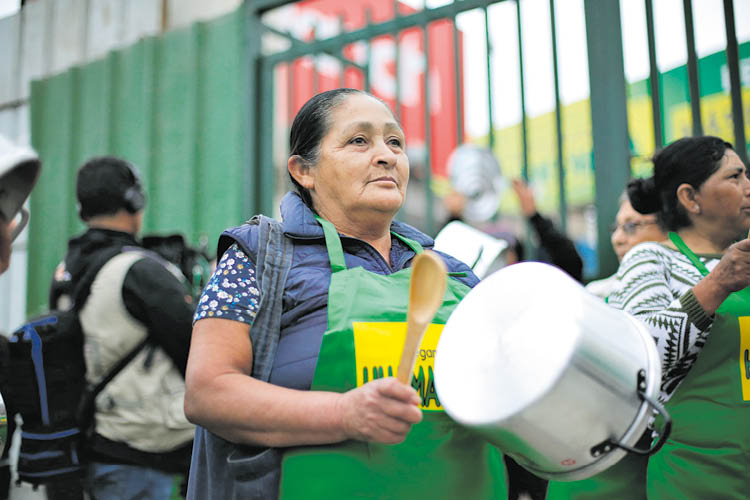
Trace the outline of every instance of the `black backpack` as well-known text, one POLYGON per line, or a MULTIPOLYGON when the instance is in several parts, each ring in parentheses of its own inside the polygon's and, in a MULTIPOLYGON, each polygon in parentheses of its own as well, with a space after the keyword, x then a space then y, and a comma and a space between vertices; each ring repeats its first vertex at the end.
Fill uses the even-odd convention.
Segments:
POLYGON ((28 321, 13 333, 8 342, 10 380, 3 395, 6 405, 9 420, 19 413, 23 420, 20 451, 17 465, 18 481, 24 481, 36 486, 81 477, 85 466, 85 438, 93 432, 94 403, 96 396, 138 353, 147 344, 145 339, 114 366, 107 376, 96 384, 87 384, 83 345, 84 336, 78 315, 88 297, 92 283, 104 264, 122 251, 118 249, 100 253, 74 289, 74 306, 68 311, 51 311, 28 321))

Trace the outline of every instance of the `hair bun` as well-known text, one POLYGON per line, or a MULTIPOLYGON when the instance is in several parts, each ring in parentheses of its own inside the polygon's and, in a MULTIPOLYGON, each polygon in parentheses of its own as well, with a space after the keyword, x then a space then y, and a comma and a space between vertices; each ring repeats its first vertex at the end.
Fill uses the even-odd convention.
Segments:
POLYGON ((655 183, 654 178, 650 177, 645 179, 641 178, 635 179, 629 182, 627 188, 628 197, 633 208, 641 214, 649 214, 659 211, 659 203, 658 194, 655 183))

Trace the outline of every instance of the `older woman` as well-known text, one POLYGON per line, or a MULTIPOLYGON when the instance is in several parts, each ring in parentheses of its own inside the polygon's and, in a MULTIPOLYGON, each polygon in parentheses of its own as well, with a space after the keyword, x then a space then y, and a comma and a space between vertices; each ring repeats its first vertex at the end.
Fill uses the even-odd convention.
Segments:
POLYGON ((219 242, 219 266, 198 305, 186 377, 185 414, 198 425, 187 497, 196 499, 271 498, 502 498, 506 497, 501 455, 484 441, 457 426, 445 415, 433 386, 431 364, 440 330, 451 311, 477 280, 467 266, 443 254, 450 274, 444 302, 426 336, 410 387, 393 379, 404 337, 411 261, 416 254, 433 245, 433 240, 413 228, 392 219, 403 203, 410 172, 403 132, 389 108, 369 94, 351 89, 339 89, 316 95, 301 108, 291 127, 288 170, 298 192, 287 194, 281 204, 283 240, 292 247, 285 278, 280 274, 269 280, 269 266, 255 274, 261 260, 268 262, 261 239, 262 225, 247 225, 227 231, 219 242), (278 306, 280 326, 275 330, 255 324, 264 313, 278 306), (258 367, 261 362, 270 366, 266 378, 258 367))
POLYGON ((750 240, 746 239, 750 225, 750 184, 746 167, 729 144, 716 137, 696 137, 677 140, 654 157, 654 177, 631 182, 628 191, 632 206, 642 214, 655 213, 661 225, 670 231, 668 243, 641 243, 626 254, 617 273, 621 284, 610 297, 609 303, 642 319, 652 333, 662 360, 661 396, 674 420, 672 435, 660 452, 650 458, 648 468, 648 498, 748 498, 750 494, 750 402, 750 325, 747 321, 750 309, 750 240))
MULTIPOLYGON (((662 241, 666 239, 666 235, 657 220, 655 214, 641 214, 633 208, 626 194, 624 192, 620 199, 620 206, 615 218, 615 222, 612 227, 611 244, 619 262, 623 260, 624 255, 637 244, 648 241, 662 241)), ((615 273, 610 277, 588 283, 585 289, 605 300, 617 285, 617 277, 615 273)))

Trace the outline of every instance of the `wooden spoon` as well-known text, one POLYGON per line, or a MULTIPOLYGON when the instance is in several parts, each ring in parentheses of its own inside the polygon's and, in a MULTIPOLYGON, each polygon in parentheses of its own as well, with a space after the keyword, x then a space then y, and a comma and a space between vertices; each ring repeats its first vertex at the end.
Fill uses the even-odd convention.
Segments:
POLYGON ((407 331, 401 358, 398 366, 397 379, 405 384, 410 384, 413 373, 416 357, 423 336, 425 332, 443 301, 447 278, 447 270, 442 258, 430 250, 426 250, 416 256, 412 264, 412 273, 410 279, 409 301, 407 316, 407 331))

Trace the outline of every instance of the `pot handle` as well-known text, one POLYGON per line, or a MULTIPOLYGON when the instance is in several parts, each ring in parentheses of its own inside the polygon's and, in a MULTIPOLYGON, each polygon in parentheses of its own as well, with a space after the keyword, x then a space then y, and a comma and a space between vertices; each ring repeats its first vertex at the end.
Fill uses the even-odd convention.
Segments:
POLYGON ((648 456, 654 454, 663 446, 671 431, 672 421, 668 412, 659 402, 645 394, 646 386, 646 374, 644 370, 639 370, 637 384, 637 393, 641 400, 646 402, 652 407, 662 416, 664 423, 663 427, 659 433, 658 438, 650 447, 646 449, 631 447, 613 438, 605 441, 593 447, 590 451, 593 457, 597 457, 609 452, 615 447, 619 448, 638 455, 648 456))
POLYGON ((666 410, 659 402, 648 396, 639 388, 638 393, 639 397, 651 406, 661 415, 664 420, 664 426, 659 433, 658 438, 648 449, 642 449, 628 446, 623 443, 612 440, 610 444, 627 451, 639 455, 648 456, 654 454, 663 446, 671 431, 672 422, 670 416, 666 410))

